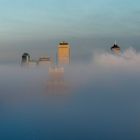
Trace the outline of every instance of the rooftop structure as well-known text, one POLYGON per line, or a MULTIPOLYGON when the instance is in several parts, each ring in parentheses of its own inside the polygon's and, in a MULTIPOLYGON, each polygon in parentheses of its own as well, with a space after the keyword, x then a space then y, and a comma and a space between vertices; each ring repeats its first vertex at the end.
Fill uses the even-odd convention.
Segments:
POLYGON ((38 64, 41 65, 52 64, 52 59, 49 57, 41 57, 40 59, 39 57, 38 64))
POLYGON ((111 50, 114 54, 118 54, 117 55, 121 53, 121 48, 117 45, 116 41, 112 47, 111 46, 111 50))

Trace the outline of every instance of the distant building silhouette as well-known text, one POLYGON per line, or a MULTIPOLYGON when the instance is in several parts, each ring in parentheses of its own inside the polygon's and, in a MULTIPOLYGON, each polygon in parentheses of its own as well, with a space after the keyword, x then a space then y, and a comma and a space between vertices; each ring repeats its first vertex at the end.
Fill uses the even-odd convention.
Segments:
POLYGON ((113 46, 112 45, 111 50, 114 54, 119 55, 121 52, 121 48, 117 45, 116 41, 113 46))
POLYGON ((24 53, 22 56, 22 62, 20 63, 24 64, 28 64, 30 60, 30 55, 28 53, 24 53))
POLYGON ((53 61, 51 57, 41 57, 40 59, 39 57, 38 64, 39 65, 48 65, 49 63, 49 65, 53 63, 53 61))
POLYGON ((58 47, 57 57, 58 63, 59 64, 70 64, 70 47, 69 43, 63 42, 61 42, 58 47))
POLYGON ((27 53, 25 53, 22 55, 22 59, 21 64, 27 66, 36 66, 37 65, 37 61, 33 60, 31 60, 31 56, 27 53))

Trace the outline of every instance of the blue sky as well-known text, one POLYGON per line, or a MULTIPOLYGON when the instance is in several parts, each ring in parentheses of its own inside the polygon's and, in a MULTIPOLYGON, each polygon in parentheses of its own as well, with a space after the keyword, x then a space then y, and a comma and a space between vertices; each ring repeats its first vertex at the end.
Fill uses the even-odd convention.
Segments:
POLYGON ((95 47, 102 48, 110 46, 116 39, 120 45, 129 47, 130 46, 134 46, 138 48, 140 43, 139 41, 140 31, 139 25, 140 21, 140 7, 139 9, 140 1, 138 0, 75 0, 0 0, 0 49, 1 53, 0 58, 4 56, 6 52, 10 58, 11 57, 20 53, 19 52, 27 51, 34 52, 36 47, 36 54, 40 55, 44 50, 48 48, 48 50, 53 52, 57 48, 53 48, 59 41, 64 40, 70 42, 73 47, 74 53, 77 45, 84 52, 91 52, 91 49, 95 47), (13 48, 9 50, 4 53, 5 48, 13 48), (86 48, 89 47, 89 49, 86 48))
POLYGON ((89 0, 31 0, 0 0, 0 32, 1 40, 8 40, 6 39, 15 40, 19 40, 26 39, 24 40, 33 39, 51 39, 65 36, 70 37, 76 37, 101 36, 113 36, 111 35, 126 36, 133 35, 135 36, 140 35, 139 23, 140 21, 140 7, 139 9, 140 1, 138 0, 89 0))

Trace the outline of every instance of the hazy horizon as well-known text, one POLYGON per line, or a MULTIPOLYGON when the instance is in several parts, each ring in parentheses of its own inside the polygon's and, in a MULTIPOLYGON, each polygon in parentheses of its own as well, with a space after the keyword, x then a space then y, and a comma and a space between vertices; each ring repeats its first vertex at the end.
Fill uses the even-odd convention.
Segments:
POLYGON ((97 50, 99 49, 108 50, 116 39, 121 48, 127 48, 131 46, 138 50, 139 50, 140 41, 139 40, 140 31, 139 26, 139 12, 140 14, 139 6, 140 2, 137 0, 132 1, 130 0, 125 1, 117 0, 118 1, 112 0, 89 0, 85 1, 81 0, 70 0, 72 1, 66 0, 40 0, 42 1, 34 0, 0 0, 0 23, 1 21, 0 30, 0 61, 4 63, 5 62, 13 62, 18 62, 22 53, 27 52, 33 54, 33 57, 38 57, 45 54, 55 56, 57 44, 63 40, 69 42, 75 55, 80 57, 84 54, 85 57, 91 57, 91 51, 97 50))

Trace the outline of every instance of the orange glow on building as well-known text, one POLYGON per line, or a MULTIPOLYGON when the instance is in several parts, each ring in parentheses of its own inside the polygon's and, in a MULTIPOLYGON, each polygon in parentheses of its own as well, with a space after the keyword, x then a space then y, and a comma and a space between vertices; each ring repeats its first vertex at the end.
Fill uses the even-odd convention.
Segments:
POLYGON ((58 61, 58 64, 70 64, 70 48, 69 44, 65 42, 61 42, 58 47, 57 57, 58 61))
POLYGON ((47 82, 47 89, 48 93, 54 93, 58 94, 56 93, 60 94, 62 93, 63 94, 67 89, 67 84, 65 83, 64 76, 64 69, 63 67, 53 66, 55 67, 50 67, 49 70, 49 78, 47 82))

